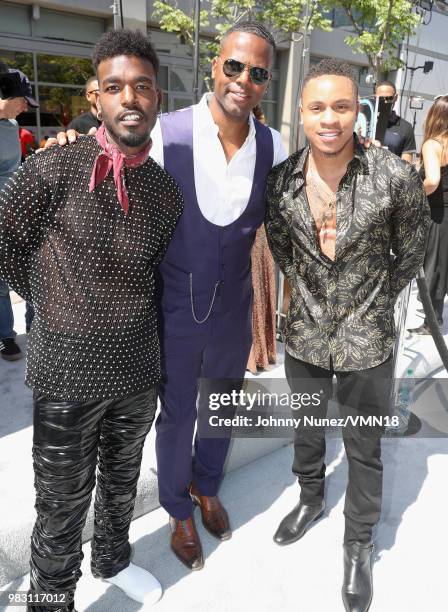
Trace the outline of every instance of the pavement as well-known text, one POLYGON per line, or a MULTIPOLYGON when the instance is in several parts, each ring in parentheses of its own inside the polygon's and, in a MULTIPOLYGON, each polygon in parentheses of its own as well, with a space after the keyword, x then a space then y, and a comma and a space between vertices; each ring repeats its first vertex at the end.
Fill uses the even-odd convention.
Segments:
MULTIPOLYGON (((133 562, 153 572, 163 584, 164 597, 153 609, 162 612, 269 612, 273 610, 293 612, 341 612, 343 509, 347 467, 341 439, 333 436, 327 446, 326 512, 300 542, 281 548, 273 543, 272 536, 281 518, 298 502, 298 488, 291 472, 292 445, 270 445, 264 440, 256 453, 245 456, 240 447, 256 441, 244 440, 234 446, 220 495, 231 517, 233 538, 221 544, 207 533, 196 516, 206 560, 204 570, 191 573, 171 554, 166 512, 159 507, 151 508, 133 521, 130 536, 134 551, 133 562)), ((448 404, 444 379, 429 387, 424 381, 416 383, 416 411, 423 423, 419 437, 383 439, 384 489, 382 517, 375 536, 374 599, 369 612, 446 612, 448 599, 445 554, 448 543, 448 532, 444 522, 447 498, 446 477, 448 470, 448 438, 444 434, 448 412, 448 404)), ((10 564, 12 553, 6 558, 2 549, 12 517, 32 515, 32 471, 30 467, 30 392, 20 383, 24 365, 4 363, 0 364, 0 395, 7 417, 0 426, 0 498, 2 502, 2 519, 0 527, 0 564, 10 564)), ((76 594, 78 612, 123 612, 146 609, 127 598, 115 587, 94 579, 89 570, 89 542, 83 546, 85 557, 76 594)), ((447 375, 440 362, 431 337, 406 337, 398 369, 401 374, 411 365, 418 376, 442 379, 447 375)), ((417 312, 416 293, 412 292, 407 327, 415 327, 422 321, 417 312)), ((28 578, 18 577, 1 587, 6 592, 27 589, 28 578)), ((281 357, 279 365, 271 371, 258 374, 257 379, 284 376, 281 357)), ((23 304, 15 305, 17 328, 20 334, 23 304)), ((16 540, 12 543, 27 552, 29 535, 16 540)), ((19 335, 19 342, 25 344, 26 338, 19 335)), ((14 607, 0 608, 12 612, 14 607)))

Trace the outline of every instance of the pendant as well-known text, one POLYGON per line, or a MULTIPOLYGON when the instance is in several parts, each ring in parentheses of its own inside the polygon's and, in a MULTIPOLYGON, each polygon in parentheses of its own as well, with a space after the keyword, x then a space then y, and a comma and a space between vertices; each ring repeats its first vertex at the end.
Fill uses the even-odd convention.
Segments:
POLYGON ((322 236, 322 240, 323 244, 325 244, 327 239, 327 223, 332 219, 333 215, 332 211, 331 210, 327 210, 322 214, 321 221, 321 226, 320 233, 322 236))
POLYGON ((333 218, 333 214, 331 210, 326 210, 322 215, 321 220, 323 225, 324 225, 333 218))

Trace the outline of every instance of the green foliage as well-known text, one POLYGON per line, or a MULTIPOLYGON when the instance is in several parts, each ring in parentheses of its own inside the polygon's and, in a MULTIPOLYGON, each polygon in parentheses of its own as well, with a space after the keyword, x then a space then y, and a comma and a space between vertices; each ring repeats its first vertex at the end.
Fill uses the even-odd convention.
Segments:
MULTIPOLYGON (((306 24, 311 29, 315 28, 327 31, 331 30, 331 22, 327 17, 335 7, 345 10, 355 32, 345 37, 345 42, 357 53, 365 53, 377 81, 383 73, 400 66, 401 62, 397 55, 398 46, 410 35, 414 33, 420 18, 412 9, 411 0, 317 0, 311 3, 304 0, 210 0, 207 4, 209 10, 201 10, 200 20, 201 30, 209 28, 211 22, 216 23, 217 36, 213 39, 201 39, 200 66, 203 73, 208 73, 210 59, 217 54, 220 40, 227 30, 238 21, 255 18, 276 33, 277 42, 290 39, 292 33, 303 31, 306 24), (311 13, 307 14, 307 3, 311 13)), ((180 9, 176 0, 155 0, 153 17, 159 20, 162 29, 179 35, 186 42, 192 54, 194 47, 194 18, 180 9)))
MULTIPOLYGON (((201 40, 200 55, 200 66, 203 73, 207 73, 211 59, 218 53, 219 42, 228 29, 237 22, 248 19, 255 19, 264 24, 271 30, 276 33, 277 42, 281 40, 288 40, 293 32, 298 32, 304 28, 306 21, 309 28, 331 29, 330 21, 322 15, 315 2, 310 15, 306 19, 306 0, 266 0, 262 2, 254 0, 211 0, 208 4, 209 10, 201 10, 200 17, 201 30, 209 28, 211 19, 215 25, 217 34, 214 39, 201 40)), ((194 16, 187 14, 180 9, 176 0, 155 0, 153 16, 159 20, 161 29, 167 31, 175 33, 183 39, 193 54, 194 46, 194 16)))
POLYGON ((412 9, 412 3, 408 0, 337 0, 330 4, 334 7, 339 7, 343 9, 349 18, 354 30, 354 34, 346 36, 345 41, 355 52, 366 54, 376 82, 380 79, 381 74, 400 67, 402 63, 397 54, 399 44, 405 41, 408 35, 412 35, 417 28, 420 18, 412 9))
MULTIPOLYGON (((161 29, 166 31, 175 33, 184 38, 185 42, 191 46, 194 44, 194 25, 193 16, 189 16, 179 8, 176 0, 172 2, 161 0, 157 0, 153 3, 154 9, 153 16, 159 20, 161 29)), ((203 9, 200 13, 200 23, 201 29, 209 27, 208 12, 203 9)))

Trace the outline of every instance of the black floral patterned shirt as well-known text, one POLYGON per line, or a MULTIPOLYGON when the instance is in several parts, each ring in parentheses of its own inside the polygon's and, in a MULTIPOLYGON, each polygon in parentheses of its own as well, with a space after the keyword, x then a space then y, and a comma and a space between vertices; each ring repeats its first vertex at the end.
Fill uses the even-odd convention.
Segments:
POLYGON ((341 371, 363 370, 379 365, 389 357, 395 340, 394 305, 399 293, 416 274, 423 262, 429 219, 429 209, 421 180, 413 167, 385 149, 371 147, 365 151, 355 139, 355 155, 339 185, 336 204, 336 252, 334 261, 323 254, 319 246, 316 226, 307 200, 304 170, 309 148, 302 149, 274 168, 268 176, 266 230, 273 257, 292 286, 291 300, 284 330, 285 349, 294 357, 323 368, 341 371))

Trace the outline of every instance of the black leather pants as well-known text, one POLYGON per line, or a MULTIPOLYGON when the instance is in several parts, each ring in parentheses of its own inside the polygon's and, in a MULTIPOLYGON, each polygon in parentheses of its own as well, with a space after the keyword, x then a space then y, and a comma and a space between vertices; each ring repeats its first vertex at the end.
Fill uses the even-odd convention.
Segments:
MULTIPOLYGON (((60 610, 71 610, 76 583, 81 574, 80 567, 83 556, 81 537, 95 484, 95 472, 98 464, 96 484, 95 514, 91 569, 94 576, 107 578, 115 575, 129 565, 130 555, 128 532, 133 513, 144 442, 154 419, 156 404, 155 389, 151 389, 117 400, 70 402, 53 400, 39 394, 34 395, 34 428, 33 455, 35 478, 37 518, 31 540, 31 592, 67 593, 67 605, 60 610)), ((27 609, 35 612, 55 611, 55 607, 32 606, 27 609)))

